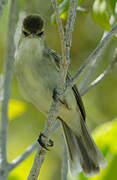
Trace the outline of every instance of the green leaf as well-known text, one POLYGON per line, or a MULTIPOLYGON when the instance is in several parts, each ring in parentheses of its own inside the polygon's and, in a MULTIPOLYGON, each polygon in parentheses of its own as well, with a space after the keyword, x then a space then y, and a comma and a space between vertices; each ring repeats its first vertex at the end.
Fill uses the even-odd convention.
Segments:
MULTIPOLYGON (((63 21, 66 21, 67 16, 68 12, 69 4, 69 0, 62 0, 64 1, 58 0, 59 6, 58 7, 60 16, 63 21)), ((85 12, 86 14, 86 10, 83 8, 79 7, 82 2, 83 2, 83 0, 79 0, 78 2, 78 6, 77 10, 84 13, 85 12)), ((56 24, 56 16, 54 12, 51 17, 51 22, 52 24, 56 24)))
POLYGON ((82 4, 84 0, 78 0, 78 6, 80 6, 82 4))
POLYGON ((23 102, 12 99, 11 99, 9 103, 8 110, 8 115, 10 120, 12 120, 18 116, 24 113, 24 111, 25 113, 27 108, 25 103, 23 102))
MULTIPOLYGON (((66 19, 68 9, 69 5, 69 1, 67 0, 65 0, 60 3, 58 8, 59 10, 60 17, 64 20, 66 19)), ((51 17, 51 22, 52 24, 56 24, 56 17, 55 12, 51 17)))
POLYGON ((116 170, 117 164, 117 154, 113 156, 108 166, 107 167, 105 174, 105 176, 103 176, 102 180, 115 180, 117 176, 117 168, 116 170))
POLYGON ((114 16, 115 14, 115 8, 117 1, 117 0, 108 0, 108 2, 110 9, 113 14, 114 16))
POLYGON ((93 17, 94 21, 98 24, 104 29, 108 31, 111 29, 111 26, 109 22, 110 19, 109 14, 107 10, 107 4, 106 0, 95 0, 94 4, 93 5, 93 17))
POLYGON ((11 176, 7 179, 10 180, 21 180, 17 177, 15 176, 11 176))
MULTIPOLYGON (((12 98, 9 102, 8 109, 8 116, 10 120, 13 120, 20 115, 22 115, 25 111, 26 113, 27 108, 26 104, 23 102, 13 99, 12 98)), ((1 104, 0 103, 0 107, 1 109, 1 104)), ((0 116, 1 114, 1 110, 0 111, 0 116)))
POLYGON ((116 119, 110 122, 108 122, 96 128, 94 132, 93 130, 93 136, 97 144, 101 149, 105 155, 109 152, 113 154, 117 154, 117 117, 116 119))
POLYGON ((88 12, 86 9, 80 6, 78 8, 77 6, 77 11, 83 13, 83 14, 87 14, 88 12))

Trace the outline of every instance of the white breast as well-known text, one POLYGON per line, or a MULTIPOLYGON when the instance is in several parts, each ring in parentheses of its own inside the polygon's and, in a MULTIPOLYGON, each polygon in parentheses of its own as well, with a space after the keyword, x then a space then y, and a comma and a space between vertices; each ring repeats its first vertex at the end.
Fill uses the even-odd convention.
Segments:
POLYGON ((19 84, 20 89, 23 95, 27 100, 32 102, 37 108, 44 112, 46 112, 49 110, 52 99, 53 90, 57 83, 58 72, 56 70, 54 66, 53 68, 53 62, 52 62, 50 57, 44 59, 43 54, 43 49, 42 42, 41 42, 37 39, 26 39, 24 40, 23 40, 19 47, 18 51, 17 49, 15 60, 16 59, 15 63, 16 69, 16 73, 19 84))

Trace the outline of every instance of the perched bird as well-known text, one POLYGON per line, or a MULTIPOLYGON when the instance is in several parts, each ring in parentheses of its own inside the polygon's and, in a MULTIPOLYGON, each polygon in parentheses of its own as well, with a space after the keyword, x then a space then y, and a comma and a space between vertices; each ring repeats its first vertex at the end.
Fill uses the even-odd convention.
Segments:
MULTIPOLYGON (((60 60, 61 60, 60 56, 56 54, 56 52, 52 50, 45 45, 44 22, 42 18, 38 15, 29 15, 24 18, 22 26, 22 30, 18 46, 15 55, 15 69, 16 75, 20 89, 25 98, 33 104, 42 112, 47 116, 49 111, 52 100, 53 92, 56 87, 57 89, 57 84, 60 78, 60 60)), ((94 175, 99 174, 100 168, 104 168, 106 166, 106 162, 103 156, 94 142, 87 128, 85 119, 86 117, 84 108, 82 100, 75 84, 71 89, 69 88, 67 89, 62 103, 62 107, 59 113, 58 117, 60 120, 63 129, 63 133, 65 140, 68 152, 69 163, 72 174, 76 174, 83 171, 84 175, 89 177, 94 175)), ((70 79, 70 73, 67 74, 67 79, 70 79)))

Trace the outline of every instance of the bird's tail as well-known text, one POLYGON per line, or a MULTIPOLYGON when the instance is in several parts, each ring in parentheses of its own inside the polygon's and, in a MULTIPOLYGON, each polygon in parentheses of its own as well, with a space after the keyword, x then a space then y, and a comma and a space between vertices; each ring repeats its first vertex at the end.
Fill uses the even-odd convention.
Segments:
POLYGON ((69 161, 70 168, 72 175, 75 175, 81 171, 83 171, 84 175, 88 177, 95 176, 93 175, 99 174, 100 170, 100 168, 105 168, 107 163, 103 156, 94 142, 87 129, 85 121, 81 120, 81 128, 80 132, 77 133, 79 134, 75 134, 62 120, 61 122, 63 129, 65 140, 67 146, 69 161))

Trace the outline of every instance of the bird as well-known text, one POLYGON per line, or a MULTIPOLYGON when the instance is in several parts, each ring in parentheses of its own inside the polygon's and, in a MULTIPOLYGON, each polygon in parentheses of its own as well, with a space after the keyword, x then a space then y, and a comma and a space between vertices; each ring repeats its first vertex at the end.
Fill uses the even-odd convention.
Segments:
MULTIPOLYGON (((47 117, 52 101, 53 93, 57 87, 58 83, 61 79, 60 73, 60 68, 61 56, 57 54, 54 50, 50 48, 46 45, 45 36, 45 25, 44 21, 40 15, 36 14, 30 14, 25 16, 22 23, 20 38, 19 40, 15 55, 15 72, 19 87, 20 90, 25 99, 30 102, 41 112, 47 117)), ((107 164, 104 157, 98 148, 89 132, 86 122, 86 115, 84 106, 80 95, 77 86, 73 84, 73 87, 67 89, 63 98, 61 102, 61 107, 60 111, 58 115, 63 132, 68 153, 69 164, 72 175, 76 175, 82 171, 86 177, 90 177, 99 174, 101 168, 105 168, 107 164)), ((69 70, 66 76, 66 81, 72 79, 69 70)))

